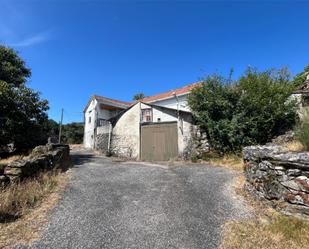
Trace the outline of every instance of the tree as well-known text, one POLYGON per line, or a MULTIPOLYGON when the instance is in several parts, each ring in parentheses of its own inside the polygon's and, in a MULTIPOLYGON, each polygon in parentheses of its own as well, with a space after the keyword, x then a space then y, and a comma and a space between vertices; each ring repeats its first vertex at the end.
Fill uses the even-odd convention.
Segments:
POLYGON ((74 123, 67 124, 63 126, 63 129, 61 141, 64 143, 73 144, 80 144, 83 142, 84 130, 84 124, 82 123, 72 122, 74 123))
POLYGON ((43 124, 44 133, 48 136, 47 137, 52 139, 52 142, 58 142, 59 130, 59 124, 55 121, 51 119, 47 119, 43 124))
POLYGON ((44 131, 44 124, 47 120, 48 100, 41 100, 39 93, 27 87, 26 83, 31 74, 30 69, 25 66, 25 62, 18 56, 17 52, 10 48, 4 46, 0 46, 0 145, 3 149, 8 144, 13 143, 16 150, 23 151, 27 150, 39 144, 46 142, 47 137, 44 131))
POLYGON ((238 80, 233 82, 220 76, 207 77, 201 86, 193 89, 189 97, 189 104, 200 127, 207 135, 212 148, 223 153, 230 152, 240 152, 243 146, 255 144, 263 144, 270 141, 273 137, 279 135, 292 128, 296 120, 296 108, 295 103, 286 101, 288 97, 293 89, 293 85, 289 79, 289 75, 286 70, 268 70, 263 72, 259 72, 255 69, 249 68, 243 76, 238 80))
POLYGON ((18 87, 24 85, 28 79, 31 75, 31 70, 25 66, 25 62, 21 59, 15 51, 10 48, 0 45, 0 80, 7 83, 10 87, 18 87))
POLYGON ((302 72, 298 74, 294 77, 293 81, 292 81, 295 87, 296 88, 302 86, 304 83, 308 74, 309 74, 309 65, 307 65, 302 72))
POLYGON ((145 97, 144 93, 140 92, 142 93, 138 93, 133 96, 133 100, 140 100, 144 98, 145 98, 145 97))

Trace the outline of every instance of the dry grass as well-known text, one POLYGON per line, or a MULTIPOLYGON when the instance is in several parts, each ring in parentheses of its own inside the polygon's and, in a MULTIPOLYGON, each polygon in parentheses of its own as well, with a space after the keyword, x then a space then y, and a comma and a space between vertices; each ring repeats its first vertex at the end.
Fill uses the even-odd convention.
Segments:
POLYGON ((1 159, 0 160, 0 164, 7 164, 13 161, 22 159, 24 156, 25 155, 14 155, 9 157, 1 159))
POLYGON ((37 178, 21 183, 12 185, 0 192, 0 215, 1 219, 0 228, 0 248, 9 248, 17 244, 27 244, 38 238, 42 225, 46 223, 46 214, 52 209, 59 199, 59 194, 64 188, 68 180, 68 173, 58 173, 54 172, 52 173, 46 173, 42 174, 37 178))
POLYGON ((284 216, 274 212, 274 213, 267 215, 268 219, 257 219, 252 221, 242 222, 231 222, 226 225, 226 228, 223 242, 220 247, 220 249, 288 249, 309 248, 309 223, 303 220, 297 218, 284 216))
POLYGON ((221 156, 217 154, 211 153, 210 153, 205 156, 204 160, 209 163, 217 166, 221 166, 224 167, 238 171, 243 171, 243 161, 242 157, 234 154, 232 154, 221 156))
POLYGON ((219 249, 296 249, 300 248, 305 249, 309 249, 309 222, 307 221, 292 217, 285 216, 255 200, 250 194, 243 190, 244 179, 242 176, 236 183, 236 192, 244 196, 249 207, 254 215, 253 219, 242 221, 233 221, 226 224, 222 243, 219 249))
POLYGON ((303 145, 298 141, 295 140, 284 144, 283 143, 283 147, 287 150, 285 151, 289 151, 298 152, 305 151, 305 149, 303 145))
POLYGON ((73 150, 77 150, 85 148, 84 147, 84 145, 82 144, 69 144, 70 149, 73 150))

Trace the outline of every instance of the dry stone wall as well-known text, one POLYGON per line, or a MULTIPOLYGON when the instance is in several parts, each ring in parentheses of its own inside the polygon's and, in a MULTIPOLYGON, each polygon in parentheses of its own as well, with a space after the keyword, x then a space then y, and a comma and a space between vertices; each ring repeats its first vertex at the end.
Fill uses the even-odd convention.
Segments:
POLYGON ((195 125, 191 125, 190 130, 190 135, 187 140, 186 143, 186 147, 183 154, 183 159, 187 160, 190 159, 196 158, 197 159, 203 158, 204 155, 210 151, 210 145, 208 141, 206 133, 201 131, 199 127, 195 125))
POLYGON ((267 145, 265 146, 254 146, 244 147, 243 154, 245 165, 245 174, 247 181, 246 187, 260 197, 270 201, 274 207, 285 213, 302 215, 303 216, 309 217, 309 152, 286 152, 281 146, 275 145, 267 145))
POLYGON ((108 133, 101 133, 103 134, 98 134, 96 135, 95 144, 95 149, 102 150, 100 151, 106 152, 108 151, 109 135, 108 133))
POLYGON ((26 178, 34 176, 40 172, 45 171, 56 169, 64 170, 71 166, 70 150, 68 145, 56 144, 46 144, 48 145, 35 147, 30 155, 20 160, 13 161, 4 167, 4 171, 0 175, 0 186, 4 186, 11 182, 22 180, 26 178))

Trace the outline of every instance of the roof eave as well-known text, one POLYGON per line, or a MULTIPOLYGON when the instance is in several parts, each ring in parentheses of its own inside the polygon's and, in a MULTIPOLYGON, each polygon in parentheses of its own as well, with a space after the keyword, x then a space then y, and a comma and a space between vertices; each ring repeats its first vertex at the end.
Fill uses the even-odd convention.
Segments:
MULTIPOLYGON (((142 99, 142 102, 147 103, 151 103, 159 101, 161 101, 169 99, 175 98, 175 95, 171 95, 171 96, 166 97, 153 100, 149 101, 143 101, 142 99)), ((191 92, 189 90, 189 92, 178 94, 176 94, 177 98, 179 96, 187 95, 191 92)))

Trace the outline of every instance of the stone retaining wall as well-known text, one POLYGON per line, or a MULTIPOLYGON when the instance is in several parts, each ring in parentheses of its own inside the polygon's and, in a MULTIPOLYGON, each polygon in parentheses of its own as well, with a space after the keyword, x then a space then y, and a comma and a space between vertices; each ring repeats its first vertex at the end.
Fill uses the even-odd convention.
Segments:
POLYGON ((247 181, 246 187, 263 198, 270 201, 274 207, 285 213, 309 216, 309 152, 286 152, 282 147, 275 145, 268 145, 266 146, 255 146, 245 147, 243 150, 243 154, 245 165, 245 174, 247 181))
POLYGON ((70 150, 68 145, 56 144, 46 144, 48 145, 35 147, 30 155, 20 160, 14 161, 5 166, 4 171, 0 176, 0 186, 4 186, 9 183, 14 181, 18 181, 28 177, 34 176, 40 172, 54 169, 58 169, 65 170, 71 166, 70 150))

